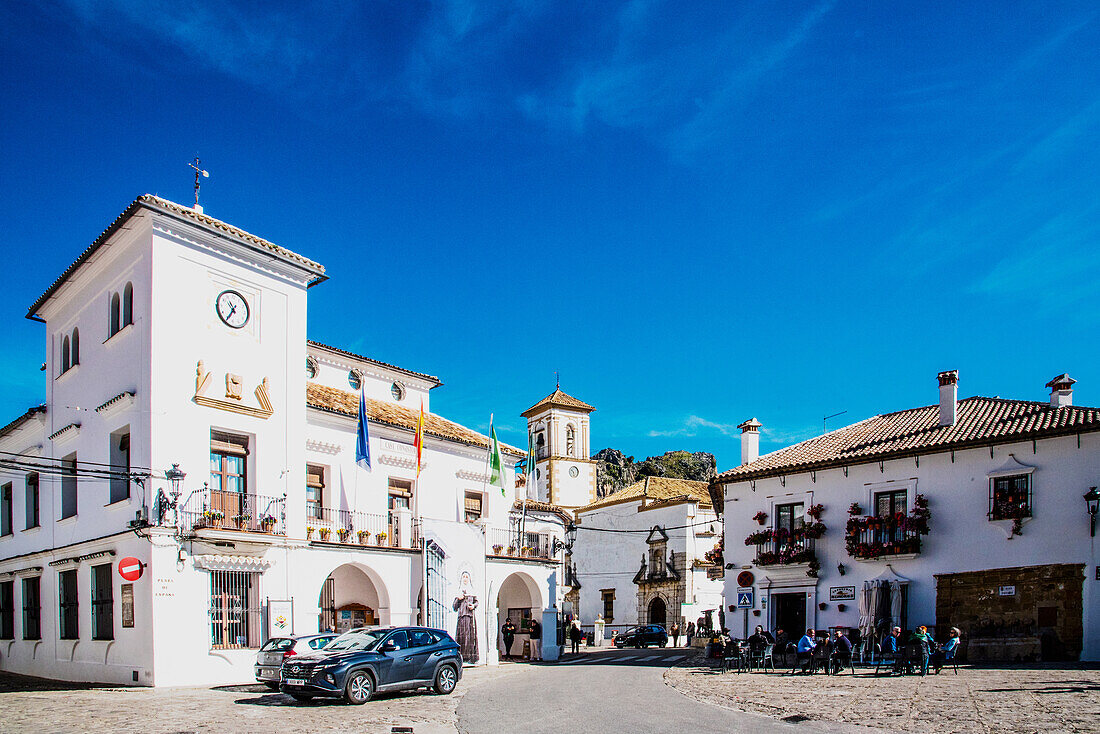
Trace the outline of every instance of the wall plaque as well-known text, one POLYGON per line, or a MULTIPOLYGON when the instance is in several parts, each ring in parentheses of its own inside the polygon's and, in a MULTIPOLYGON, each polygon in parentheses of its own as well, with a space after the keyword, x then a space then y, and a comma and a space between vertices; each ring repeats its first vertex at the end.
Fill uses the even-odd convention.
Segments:
POLYGON ((134 604, 133 583, 121 584, 121 619, 123 628, 132 628, 135 626, 134 621, 134 604))

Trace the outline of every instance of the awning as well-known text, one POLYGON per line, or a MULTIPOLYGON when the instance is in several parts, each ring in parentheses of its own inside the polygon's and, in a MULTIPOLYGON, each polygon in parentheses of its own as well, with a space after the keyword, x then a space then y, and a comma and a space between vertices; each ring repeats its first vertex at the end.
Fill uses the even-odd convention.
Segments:
POLYGON ((874 581, 896 582, 900 584, 906 584, 910 583, 910 580, 896 573, 890 564, 886 564, 886 569, 878 576, 871 580, 874 581))
POLYGON ((267 570, 272 565, 270 561, 260 557, 250 556, 220 555, 197 555, 193 557, 196 567, 214 571, 232 571, 261 572, 267 570))

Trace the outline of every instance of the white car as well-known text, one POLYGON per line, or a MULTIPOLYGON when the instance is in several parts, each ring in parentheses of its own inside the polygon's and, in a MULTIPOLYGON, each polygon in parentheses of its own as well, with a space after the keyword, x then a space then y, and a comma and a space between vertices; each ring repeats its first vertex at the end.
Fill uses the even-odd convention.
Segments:
POLYGON ((282 664, 287 658, 320 650, 339 635, 334 632, 308 635, 271 638, 259 649, 255 666, 255 676, 257 681, 264 684, 273 690, 279 690, 282 664))

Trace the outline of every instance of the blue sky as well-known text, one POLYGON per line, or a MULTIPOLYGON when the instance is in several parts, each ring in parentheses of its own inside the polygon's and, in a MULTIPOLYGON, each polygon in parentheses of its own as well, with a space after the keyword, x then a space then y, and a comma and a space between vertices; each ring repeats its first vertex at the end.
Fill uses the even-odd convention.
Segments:
POLYGON ((197 152, 212 175, 202 193, 207 212, 324 263, 332 279, 310 292, 310 337, 444 378, 433 404, 445 416, 482 429, 494 410, 504 440, 523 444, 521 411, 553 390, 556 369, 566 391, 593 404, 593 450, 611 445, 639 457, 679 448, 715 452, 722 469, 739 463, 736 424, 753 415, 763 422, 763 451, 820 433, 822 416, 846 410, 831 426, 936 400, 936 371, 960 369, 960 393, 1044 400, 1046 380, 1065 370, 1078 379, 1076 403, 1100 405, 1100 329, 1096 306, 1100 268, 1100 12, 1094 3, 656 2, 421 2, 267 3, 70 0, 0 5, 0 135, 3 142, 0 250, 12 273, 0 315, 7 327, 0 355, 0 425, 43 399, 44 328, 23 318, 27 307, 132 198, 147 191, 189 204, 192 186, 187 163, 197 152))

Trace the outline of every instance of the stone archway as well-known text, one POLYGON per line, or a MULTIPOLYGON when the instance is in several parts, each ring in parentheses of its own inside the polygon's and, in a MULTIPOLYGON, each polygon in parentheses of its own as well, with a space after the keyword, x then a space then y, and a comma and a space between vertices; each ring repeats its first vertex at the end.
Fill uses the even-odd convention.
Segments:
POLYGON ((541 625, 544 601, 538 584, 529 574, 515 571, 504 579, 496 595, 497 629, 489 632, 488 640, 493 641, 502 656, 508 655, 500 629, 509 618, 516 628, 516 635, 510 651, 513 656, 523 655, 524 643, 529 640, 530 619, 538 619, 541 625))
POLYGON ((387 589, 378 574, 368 567, 355 563, 348 563, 335 568, 323 582, 319 595, 319 630, 326 631, 344 632, 353 627, 390 624, 390 603, 387 589))
POLYGON ((655 596, 649 603, 647 611, 648 624, 655 624, 665 626, 667 619, 667 608, 664 600, 659 596, 655 596))

